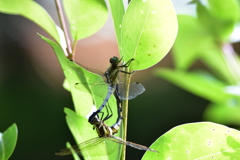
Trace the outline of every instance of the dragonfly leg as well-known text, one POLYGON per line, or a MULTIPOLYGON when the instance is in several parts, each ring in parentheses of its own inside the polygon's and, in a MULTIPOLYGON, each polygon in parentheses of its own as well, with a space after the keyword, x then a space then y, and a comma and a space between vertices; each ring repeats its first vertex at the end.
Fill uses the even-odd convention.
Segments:
POLYGON ((134 59, 134 58, 131 59, 125 64, 121 66, 128 67, 129 66, 134 59))
MULTIPOLYGON (((129 66, 134 59, 135 58, 133 58, 129 60, 126 64, 118 66, 118 68, 125 68, 129 67, 129 66)), ((126 74, 130 74, 134 73, 134 71, 130 72, 128 72, 121 70, 118 69, 118 71, 119 71, 126 74)))
POLYGON ((107 116, 102 120, 105 121, 111 117, 112 117, 113 114, 112 111, 111 107, 108 105, 106 105, 107 116))
POLYGON ((120 68, 125 68, 129 67, 129 66, 134 59, 134 58, 130 59, 129 61, 122 65, 118 66, 120 68))
POLYGON ((119 71, 126 74, 133 74, 134 72, 135 71, 129 72, 128 72, 121 70, 117 70, 119 71))

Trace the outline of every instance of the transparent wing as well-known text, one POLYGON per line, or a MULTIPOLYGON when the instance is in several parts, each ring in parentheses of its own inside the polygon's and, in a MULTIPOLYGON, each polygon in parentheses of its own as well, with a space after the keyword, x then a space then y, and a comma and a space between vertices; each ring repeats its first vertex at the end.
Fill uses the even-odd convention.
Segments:
POLYGON ((130 82, 129 94, 130 95, 126 96, 126 90, 127 92, 126 85, 123 83, 119 83, 118 86, 118 94, 120 98, 120 99, 124 100, 128 99, 128 100, 136 98, 138 95, 142 94, 145 90, 144 86, 141 83, 135 82, 131 83, 130 82))
POLYGON ((103 137, 101 138, 98 137, 94 138, 79 144, 74 146, 70 148, 67 148, 63 149, 56 153, 55 154, 59 156, 63 156, 72 154, 71 150, 72 148, 75 152, 75 153, 83 155, 85 157, 99 156, 110 155, 116 150, 117 145, 119 145, 120 144, 116 143, 115 142, 103 137))
POLYGON ((107 96, 108 90, 108 84, 105 82, 104 77, 102 72, 100 70, 99 72, 95 71, 92 70, 86 67, 79 64, 79 66, 75 63, 71 61, 70 60, 69 65, 71 68, 72 72, 78 76, 78 81, 74 85, 75 88, 83 92, 88 92, 92 94, 96 105, 99 106, 100 106, 103 100, 107 96), (100 75, 98 74, 102 74, 103 75, 100 75), (84 68, 81 68, 82 67, 84 68))
POLYGON ((98 70, 91 68, 85 66, 81 64, 74 61, 73 63, 78 64, 76 65, 80 66, 86 70, 88 70, 88 71, 98 75, 104 76, 104 73, 98 70))
POLYGON ((127 141, 124 141, 124 140, 120 138, 115 136, 110 136, 112 137, 106 137, 106 138, 111 140, 117 143, 129 146, 140 150, 152 151, 153 152, 159 153, 159 152, 152 149, 148 147, 142 145, 127 141))

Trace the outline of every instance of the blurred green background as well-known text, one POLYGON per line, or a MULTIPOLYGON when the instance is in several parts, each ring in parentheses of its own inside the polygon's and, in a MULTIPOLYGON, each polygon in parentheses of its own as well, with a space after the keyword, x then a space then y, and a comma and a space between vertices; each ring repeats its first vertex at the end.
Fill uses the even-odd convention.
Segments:
MULTIPOLYGON (((19 16, 0 14, 0 115, 0 131, 3 132, 13 123, 17 124, 19 131, 18 139, 16 148, 10 160, 23 159, 46 160, 61 160, 74 159, 70 156, 60 157, 54 155, 55 152, 65 147, 65 142, 70 141, 72 145, 75 143, 66 124, 63 108, 66 107, 73 109, 73 105, 70 94, 62 88, 62 84, 64 77, 59 64, 51 47, 37 36, 37 32, 47 36, 45 32, 37 26, 28 20, 19 16)), ((128 141, 148 146, 160 136, 175 126, 186 123, 202 121, 202 114, 208 102, 185 91, 164 80, 154 76, 154 69, 161 67, 172 67, 172 61, 171 54, 168 54, 160 63, 149 69, 137 72, 133 77, 133 81, 141 82, 145 86, 146 90, 143 94, 129 102, 128 141)), ((109 58, 113 56, 118 56, 118 51, 111 19, 109 19, 104 28, 94 35, 79 42, 77 50, 76 61, 86 66, 104 71, 109 66, 109 58)), ((58 22, 54 3, 46 0, 36 1, 49 12, 56 22, 58 22)), ((145 152, 127 147, 127 159, 140 159, 145 152)), ((199 61, 193 68, 205 68, 199 61)))

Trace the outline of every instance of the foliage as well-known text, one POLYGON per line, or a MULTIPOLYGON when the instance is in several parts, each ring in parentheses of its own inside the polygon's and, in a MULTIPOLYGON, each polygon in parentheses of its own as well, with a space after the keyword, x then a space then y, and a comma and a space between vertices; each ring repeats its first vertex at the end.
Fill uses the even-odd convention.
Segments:
POLYGON ((240 117, 233 114, 240 110, 239 84, 240 78, 239 68, 240 69, 239 59, 232 47, 231 42, 231 34, 237 27, 239 20, 239 1, 235 0, 225 0, 221 1, 215 0, 209 0, 205 3, 199 0, 197 1, 192 1, 192 5, 196 5, 197 11, 197 17, 186 15, 178 15, 179 32, 173 47, 173 56, 175 68, 173 69, 167 69, 163 68, 156 71, 156 74, 180 87, 201 97, 210 101, 211 102, 205 111, 204 115, 204 119, 220 123, 240 126, 240 117), (199 60, 207 66, 210 72, 203 70, 199 71, 191 69, 194 63, 199 60))
POLYGON ((10 126, 4 133, 0 133, 0 160, 8 160, 13 152, 17 142, 17 138, 18 132, 17 126, 18 125, 14 124, 10 126))
POLYGON ((223 160, 240 159, 239 148, 240 143, 239 140, 239 134, 240 132, 234 129, 229 128, 225 126, 213 123, 207 122, 202 122, 198 123, 191 123, 182 125, 175 127, 163 135, 158 139, 156 141, 152 146, 154 148, 158 148, 161 152, 161 154, 154 154, 149 152, 144 155, 143 160, 160 159, 158 160, 167 159, 180 160, 186 159, 195 160, 202 159, 200 160, 217 159, 225 159, 223 160))
MULTIPOLYGON (((176 70, 162 69, 156 73, 195 93, 208 99, 213 102, 215 108, 220 104, 236 105, 238 101, 238 95, 232 92, 231 88, 227 91, 228 86, 237 87, 238 77, 229 72, 229 63, 223 55, 226 50, 229 46, 227 42, 229 36, 238 20, 239 11, 237 2, 233 0, 223 1, 212 0, 207 7, 199 1, 191 1, 197 5, 198 18, 185 15, 178 15, 179 30, 179 34, 173 49, 176 70), (210 74, 202 72, 187 73, 187 69, 193 64, 196 59, 201 59, 218 76, 219 80, 210 74), (232 9, 233 13, 226 13, 226 8, 222 6, 232 9), (194 38, 195 42, 189 39, 189 36, 194 38), (196 85, 189 85, 192 81, 196 85), (204 86, 208 86, 209 92, 204 86), (179 55, 184 52, 185 56, 179 55)), ((76 46, 78 41, 95 33, 104 25, 107 17, 107 8, 104 0, 73 0, 63 1, 65 11, 69 21, 71 35, 70 39, 66 34, 66 30, 63 30, 65 37, 57 30, 57 26, 43 8, 33 1, 29 0, 25 0, 20 3, 16 1, 14 5, 6 0, 1 0, 0 7, 1 12, 9 14, 21 15, 31 20, 44 29, 52 36, 55 42, 39 34, 41 38, 49 44, 55 52, 66 78, 63 84, 64 88, 71 92, 75 108, 75 111, 65 108, 66 117, 67 123, 77 143, 79 143, 98 136, 87 121, 88 116, 97 108, 94 106, 100 106, 108 88, 103 89, 103 97, 98 94, 101 90, 88 84, 97 83, 102 77, 89 71, 73 62, 76 46), (77 89, 76 84, 82 84, 77 89), (63 42, 67 43, 66 47, 63 42)), ((125 11, 122 1, 109 0, 109 6, 110 7, 120 54, 125 62, 133 57, 137 63, 131 63, 130 70, 140 70, 148 68, 156 64, 167 54, 174 42, 178 28, 177 21, 173 7, 170 0, 132 0, 125 11)), ((200 158, 212 156, 213 153, 217 158, 225 156, 232 159, 238 156, 236 148, 239 144, 238 139, 239 132, 235 130, 217 124, 204 122, 183 125, 174 128, 155 141, 151 147, 159 152, 158 154, 153 152, 147 152, 142 159, 160 159, 173 157, 192 158, 200 158), (227 152, 231 149, 234 152, 227 152)), ((113 154, 96 157, 84 157, 87 159, 120 159, 122 153, 120 145, 113 154)), ((116 110, 116 101, 113 95, 109 101, 109 105, 113 108, 113 117, 106 122, 109 125, 114 123, 117 115, 116 110)), ((121 130, 117 136, 122 137, 121 130)), ((107 146, 100 146, 104 150, 107 146)), ((61 8, 58 8, 58 12, 61 12, 61 8)), ((75 159, 80 159, 75 155, 75 159)), ((89 151, 90 154, 95 151, 89 151)), ((210 113, 216 113, 212 111, 210 113)))
MULTIPOLYGON (((106 21, 107 15, 107 8, 104 0, 93 0, 89 1, 85 0, 79 0, 63 1, 65 11, 68 18, 71 32, 72 42, 71 42, 64 29, 65 36, 65 40, 59 31, 57 34, 57 27, 44 9, 33 1, 29 0, 21 1, 21 3, 17 2, 12 6, 8 1, 5 0, 0 3, 0 11, 9 14, 21 15, 31 20, 47 31, 54 39, 57 43, 40 35, 42 39, 49 43, 54 50, 60 63, 66 78, 64 82, 64 87, 71 92, 75 108, 75 112, 65 109, 66 117, 69 127, 77 143, 82 142, 97 136, 96 132, 92 130, 92 126, 87 121, 87 115, 91 113, 95 106, 100 106, 106 93, 102 97, 96 92, 102 92, 88 84, 96 83, 102 77, 88 71, 71 61, 74 56, 77 41, 87 37, 95 33, 103 26, 106 21), (67 43, 68 50, 64 45, 63 41, 73 43, 69 46, 67 43), (83 84, 77 89, 75 84, 83 84)), ((117 2, 110 0, 109 3, 111 10, 121 57, 126 61, 134 57, 136 63, 132 63, 130 69, 133 70, 139 70, 149 68, 161 60, 167 53, 170 49, 175 39, 177 31, 177 22, 173 6, 169 0, 165 0, 160 2, 156 0, 141 1, 135 0, 131 1, 125 13, 121 0, 117 2)), ((121 151, 115 154, 103 157, 103 159, 116 159, 120 157, 121 151)), ((117 114, 115 109, 112 117, 106 124, 113 124, 117 114)), ((116 104, 114 96, 110 98, 109 104, 113 109, 116 104)), ((61 16, 61 6, 57 5, 58 11, 61 16)), ((66 24, 60 16, 63 26, 66 24)), ((93 156, 88 159, 94 159, 93 156)), ((103 92, 107 91, 106 87, 103 92)))

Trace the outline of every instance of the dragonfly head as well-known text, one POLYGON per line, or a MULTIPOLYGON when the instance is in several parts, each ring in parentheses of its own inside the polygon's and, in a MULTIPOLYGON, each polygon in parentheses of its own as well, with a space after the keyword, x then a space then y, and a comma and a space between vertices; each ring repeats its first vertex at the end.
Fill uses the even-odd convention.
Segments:
POLYGON ((118 65, 118 63, 122 60, 117 59, 119 58, 117 57, 113 56, 115 57, 110 58, 110 63, 113 65, 118 65))
POLYGON ((97 113, 99 112, 95 112, 89 117, 88 122, 93 125, 98 125, 102 122, 101 121, 98 116, 97 113))

